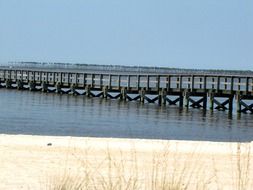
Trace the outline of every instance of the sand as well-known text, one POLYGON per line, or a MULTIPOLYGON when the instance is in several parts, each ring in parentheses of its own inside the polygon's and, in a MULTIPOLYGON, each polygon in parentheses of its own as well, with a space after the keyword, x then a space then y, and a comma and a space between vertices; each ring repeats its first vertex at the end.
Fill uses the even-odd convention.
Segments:
POLYGON ((67 178, 82 180, 89 178, 93 178, 92 182, 87 183, 88 189, 92 189, 91 184, 96 185, 101 189, 112 187, 113 185, 119 189, 118 182, 122 183, 122 190, 127 180, 133 187, 140 189, 159 189, 162 184, 162 179, 171 185, 179 184, 190 189, 238 189, 238 186, 242 186, 246 189, 251 189, 252 185, 253 170, 252 166, 253 154, 253 143, 235 143, 188 141, 149 140, 133 139, 69 137, 40 136, 18 135, 0 135, 0 189, 52 189, 67 178), (132 184, 135 178, 136 186, 132 184), (103 182, 104 187, 100 186, 103 182))

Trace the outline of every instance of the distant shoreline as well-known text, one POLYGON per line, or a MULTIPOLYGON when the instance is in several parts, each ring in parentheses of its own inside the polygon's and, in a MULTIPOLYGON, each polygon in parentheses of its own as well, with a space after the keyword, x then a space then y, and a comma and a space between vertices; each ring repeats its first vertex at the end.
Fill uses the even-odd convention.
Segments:
POLYGON ((187 69, 179 68, 165 67, 137 66, 133 66, 111 65, 105 65, 91 64, 69 63, 64 63, 44 62, 8 62, 8 63, 0 65, 0 68, 12 67, 15 68, 19 68, 36 69, 34 68, 43 69, 61 69, 85 71, 102 71, 106 73, 113 72, 126 72, 130 73, 153 74, 205 74, 209 74, 236 75, 253 75, 253 71, 249 70, 231 70, 209 69, 187 69))

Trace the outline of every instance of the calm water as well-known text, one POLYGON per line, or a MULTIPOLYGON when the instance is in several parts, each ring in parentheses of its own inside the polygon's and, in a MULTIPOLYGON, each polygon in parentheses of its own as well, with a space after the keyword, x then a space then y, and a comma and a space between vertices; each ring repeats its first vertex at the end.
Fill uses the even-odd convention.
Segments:
POLYGON ((117 100, 106 100, 98 98, 87 98, 83 96, 60 95, 54 94, 45 94, 38 92, 21 91, 13 90, 0 89, 0 105, 1 109, 0 120, 0 133, 5 134, 23 134, 46 135, 80 136, 99 137, 147 138, 150 139, 167 139, 190 140, 227 141, 253 141, 253 115, 249 114, 234 115, 230 115, 226 112, 216 111, 212 112, 195 109, 183 110, 177 107, 164 107, 162 108, 152 104, 146 104, 142 105, 136 102, 129 102, 125 103, 117 100))

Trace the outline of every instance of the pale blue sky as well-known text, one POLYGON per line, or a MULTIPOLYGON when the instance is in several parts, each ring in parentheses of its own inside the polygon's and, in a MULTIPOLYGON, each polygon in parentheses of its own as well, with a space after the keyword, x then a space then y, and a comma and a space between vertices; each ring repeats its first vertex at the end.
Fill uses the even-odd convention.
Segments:
POLYGON ((189 68, 236 69, 253 69, 253 0, 247 0, 122 0, 0 0, 0 62, 15 61, 69 62, 76 63, 106 64, 156 66, 189 68))

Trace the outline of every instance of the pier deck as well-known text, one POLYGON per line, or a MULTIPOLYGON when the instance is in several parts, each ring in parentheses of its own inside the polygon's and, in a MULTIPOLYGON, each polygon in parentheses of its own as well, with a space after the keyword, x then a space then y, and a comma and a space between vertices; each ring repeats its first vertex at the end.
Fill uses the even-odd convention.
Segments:
POLYGON ((15 88, 20 90, 27 89, 33 91, 54 92, 63 94, 84 95, 90 97, 98 97, 116 99, 120 99, 124 101, 139 101, 143 103, 155 103, 159 105, 177 105, 181 107, 189 107, 207 109, 208 104, 210 109, 226 110, 233 111, 233 103, 235 99, 237 103, 237 112, 249 113, 253 113, 253 102, 253 76, 230 75, 192 74, 194 75, 186 74, 149 74, 109 73, 73 72, 54 70, 28 69, 0 68, 0 86, 11 89, 15 88))

